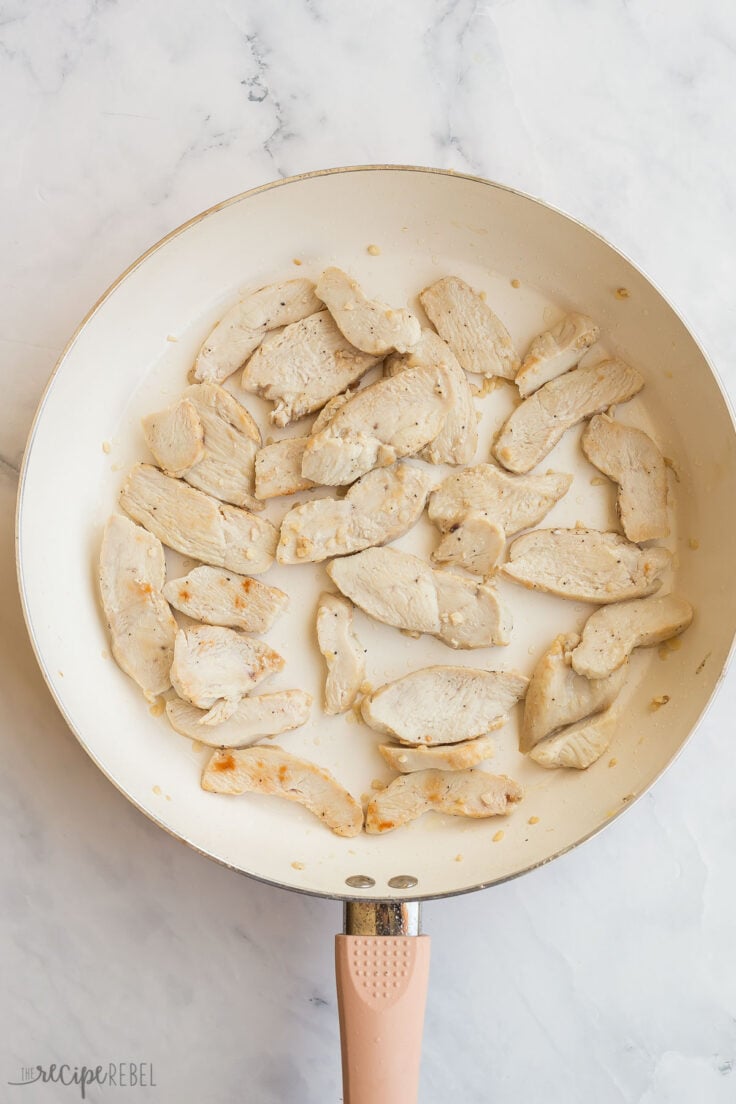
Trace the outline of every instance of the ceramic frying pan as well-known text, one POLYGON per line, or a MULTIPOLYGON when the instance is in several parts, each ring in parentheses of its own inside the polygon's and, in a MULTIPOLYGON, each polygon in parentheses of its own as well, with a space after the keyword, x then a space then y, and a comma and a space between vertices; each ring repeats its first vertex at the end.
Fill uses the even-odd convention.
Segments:
MULTIPOLYGON (((409 1102, 415 1095, 428 942, 417 938, 417 907, 405 903, 479 889, 524 873, 590 838, 649 788, 687 740, 722 677, 736 625, 736 591, 731 580, 736 492, 736 436, 726 400, 702 350, 668 302, 628 260, 594 233, 539 201, 481 179, 428 169, 371 166, 309 174, 258 188, 214 207, 173 232, 131 266, 92 309, 63 354, 38 409, 24 461, 18 507, 19 580, 27 622, 39 664, 62 713, 92 759, 124 794, 161 827, 232 869, 284 888, 347 900, 348 932, 338 942, 347 1100, 354 1104, 409 1102), (645 649, 634 655, 612 752, 586 772, 546 771, 518 755, 514 722, 498 734, 492 769, 521 781, 527 796, 493 842, 500 824, 430 815, 386 836, 338 839, 299 807, 263 797, 220 798, 200 790, 199 775, 206 752, 175 734, 111 660, 93 578, 101 526, 115 505, 125 470, 146 454, 139 417, 178 396, 201 340, 241 290, 293 275, 315 276, 329 263, 339 263, 385 301, 416 303, 415 292, 445 273, 457 273, 485 292, 519 347, 569 309, 581 309, 600 322, 604 348, 640 368, 647 386, 618 416, 651 432, 672 462, 674 585, 696 608, 695 622, 665 659, 645 649), (650 702, 665 695, 669 703, 655 712, 650 702)), ((288 664, 271 686, 309 689, 316 702, 310 723, 278 739, 281 745, 327 767, 358 797, 391 776, 376 750, 377 734, 347 717, 325 717, 320 707, 323 674, 313 635, 315 604, 327 581, 322 567, 273 568, 267 579, 291 594, 291 608, 267 636, 288 664)), ((411 640, 358 614, 355 627, 367 650, 369 680, 374 686, 431 663, 516 667, 528 674, 556 634, 581 627, 589 607, 502 584, 516 623, 510 647, 456 654, 430 638, 411 640)), ((543 465, 575 474, 573 487, 544 524, 615 526, 612 486, 601 486, 571 431, 543 465)), ((491 434, 513 405, 513 387, 504 385, 477 401, 483 412, 478 460, 487 459, 491 434)), ((398 546, 426 556, 436 539, 423 521, 398 546)), ((238 392, 237 377, 230 383, 269 434, 266 404, 238 392)), ((287 507, 277 499, 266 511, 277 522, 287 507)), ((169 573, 188 566, 171 554, 169 573)))

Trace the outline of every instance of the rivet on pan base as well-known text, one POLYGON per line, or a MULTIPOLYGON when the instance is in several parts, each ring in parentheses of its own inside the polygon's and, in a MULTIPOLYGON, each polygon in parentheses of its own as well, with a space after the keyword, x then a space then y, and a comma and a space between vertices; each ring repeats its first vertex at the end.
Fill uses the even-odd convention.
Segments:
POLYGON ((356 875, 346 878, 346 884, 352 888, 372 888, 375 884, 375 879, 369 876, 363 875, 356 875))
POLYGON ((389 879, 388 884, 391 888, 402 889, 412 888, 418 884, 418 880, 416 877, 409 875, 399 875, 389 879))

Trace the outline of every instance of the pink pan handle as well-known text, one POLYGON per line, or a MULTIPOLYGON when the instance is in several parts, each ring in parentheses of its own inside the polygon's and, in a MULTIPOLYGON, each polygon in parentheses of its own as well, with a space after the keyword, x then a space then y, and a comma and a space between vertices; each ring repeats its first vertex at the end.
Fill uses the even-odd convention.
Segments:
POLYGON ((343 1073, 344 1104, 417 1104, 423 1022, 429 975, 430 941, 428 936, 406 935, 346 934, 336 936, 336 967, 343 1073))

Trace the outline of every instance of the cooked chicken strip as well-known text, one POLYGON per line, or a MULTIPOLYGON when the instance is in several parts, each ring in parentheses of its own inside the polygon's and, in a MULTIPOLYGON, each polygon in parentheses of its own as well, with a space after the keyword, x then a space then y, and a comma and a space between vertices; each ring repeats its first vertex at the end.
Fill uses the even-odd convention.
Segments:
POLYGON ((508 644, 513 626, 511 614, 501 601, 495 587, 489 582, 479 582, 451 572, 435 571, 434 577, 437 593, 441 627, 438 637, 447 645, 456 649, 480 648, 508 644))
POLYGON ((433 666, 421 669, 380 687, 364 698, 361 707, 363 719, 376 731, 391 735, 408 744, 454 744, 486 734, 506 723, 509 710, 525 695, 528 679, 514 671, 492 671, 463 667, 433 666))
POLYGON ((434 489, 430 497, 428 512, 430 518, 446 536, 431 557, 437 562, 457 563, 479 574, 488 575, 500 561, 505 545, 506 537, 539 522, 570 488, 572 475, 552 472, 543 475, 511 476, 491 464, 481 464, 450 475, 434 489))
POLYGON ((142 419, 142 425, 147 444, 157 463, 168 475, 180 476, 204 457, 204 430, 196 408, 192 402, 187 399, 181 399, 165 410, 148 415, 142 419))
POLYGON ((105 615, 110 631, 112 652, 118 665, 150 696, 161 694, 170 687, 170 676, 177 625, 161 592, 165 577, 165 560, 162 545, 156 537, 121 515, 112 515, 107 522, 103 533, 99 569, 100 592, 105 615))
POLYGON ((663 575, 672 563, 672 554, 661 546, 642 549, 616 533, 582 529, 541 529, 519 536, 509 547, 509 561, 499 569, 506 577, 531 589, 538 589, 567 599, 590 602, 602 605, 651 594, 661 586, 663 575))
POLYGON ((170 723, 176 732, 208 746, 229 748, 246 746, 264 737, 269 737, 298 728, 308 720, 312 703, 312 696, 301 690, 287 690, 265 695, 243 697, 229 718, 221 723, 213 725, 206 723, 207 713, 178 698, 167 701, 166 712, 170 723))
POLYGON ((605 679, 589 680, 575 673, 571 665, 571 655, 581 639, 577 634, 565 634, 557 637, 546 653, 542 656, 534 670, 526 695, 523 722, 520 733, 519 748, 522 753, 527 753, 543 739, 564 726, 609 709, 626 681, 627 663, 605 679))
POLYGON ((389 548, 370 548, 362 552, 332 561, 326 567, 327 573, 340 591, 356 605, 375 619, 401 629, 418 632, 439 633, 441 628, 435 574, 426 562, 413 555, 389 548))
POLYGON ((242 509, 221 503, 148 465, 139 464, 132 469, 121 491, 120 502, 125 511, 168 546, 184 555, 237 572, 260 574, 272 565, 279 534, 271 524, 242 509))
POLYGON ((350 837, 360 834, 363 822, 363 813, 360 805, 337 781, 329 772, 313 763, 302 760, 278 747, 270 746, 259 746, 240 750, 215 752, 205 768, 202 778, 202 788, 215 793, 236 795, 250 792, 277 796, 300 804, 322 820, 336 835, 350 837))
POLYGON ((321 311, 287 327, 280 333, 265 340, 248 362, 241 377, 244 390, 256 393, 277 404, 269 417, 275 425, 282 426, 322 407, 330 399, 357 381, 379 358, 356 349, 344 338, 328 311, 321 311))
POLYGON ((512 621, 493 587, 449 572, 433 571, 419 558, 392 548, 372 548, 335 560, 327 565, 327 572, 340 591, 362 610, 377 620, 410 632, 431 632, 452 648, 475 648, 507 643, 512 621))
POLYGON ((491 574, 501 559, 505 550, 506 536, 503 528, 484 513, 477 511, 470 511, 444 535, 439 544, 431 554, 434 563, 456 565, 464 568, 468 571, 485 577, 491 574))
POLYGON ((506 328, 480 295, 459 277, 449 276, 438 281, 421 292, 419 298, 427 315, 441 336, 455 354, 461 366, 467 371, 481 374, 487 377, 498 376, 512 380, 519 366, 519 360, 506 328))
POLYGON ((590 679, 604 678, 623 664, 635 648, 662 643, 686 630, 693 618, 693 609, 688 602, 673 595, 633 600, 606 606, 593 613, 584 626, 581 643, 572 654, 572 666, 577 673, 590 679))
POLYGON ((353 395, 337 412, 324 429, 309 438, 303 458, 302 474, 317 482, 334 485, 351 483, 376 466, 388 466, 397 459, 417 452, 439 433, 451 408, 452 392, 446 368, 440 367, 407 369, 396 377, 383 378, 353 395))
POLYGON ((548 769, 561 768, 585 769, 598 759, 609 746, 616 728, 617 716, 614 710, 610 709, 598 715, 586 718, 544 739, 531 750, 530 757, 540 765, 548 769))
POLYGON ((202 723, 218 723, 231 717, 241 698, 264 679, 283 668, 284 659, 264 643, 227 628, 203 625, 180 630, 176 635, 173 664, 171 670, 171 683, 179 697, 202 709, 211 710, 202 723), (217 712, 211 709, 218 702, 217 712))
POLYGON ((255 579, 216 567, 201 566, 192 570, 185 577, 167 582, 163 590, 164 596, 173 607, 192 618, 209 624, 241 629, 248 632, 259 633, 266 632, 288 605, 289 597, 284 591, 262 583, 255 579))
POLYGON ((427 769, 437 769, 447 771, 454 771, 472 768, 494 755, 494 742, 488 735, 451 745, 409 747, 402 745, 379 745, 379 751, 390 767, 402 773, 410 773, 427 769))
POLYGON ((282 440, 261 448, 255 457, 255 498, 260 500, 292 494, 316 486, 312 481, 302 476, 301 469, 303 456, 307 441, 307 437, 296 437, 282 440))
POLYGON ((441 365, 445 367, 452 397, 452 404, 441 431, 419 454, 422 458, 433 464, 467 464, 473 459, 478 443, 476 410, 467 377, 449 346, 434 331, 423 329, 418 343, 405 355, 394 354, 385 362, 385 375, 393 376, 410 367, 430 367, 441 365))
POLYGON ((581 367, 546 384, 518 406, 512 413, 502 428, 494 446, 494 455, 505 468, 516 473, 526 473, 542 460, 558 442, 567 430, 582 420, 615 404, 626 402, 639 392, 644 385, 644 380, 637 371, 620 360, 612 359, 590 366, 581 367))
POLYGON ((330 267, 323 272, 316 286, 316 295, 324 302, 342 333, 352 345, 366 353, 383 356, 394 350, 403 353, 418 342, 421 331, 420 324, 414 315, 406 308, 391 308, 386 303, 368 298, 358 283, 338 267, 330 267))
POLYGON ((348 389, 342 393, 337 395, 329 399, 315 417, 310 430, 310 436, 314 436, 323 430, 336 414, 352 396, 354 392, 348 389))
POLYGON ((590 318, 582 314, 572 312, 567 315, 553 328, 540 334, 533 339, 516 376, 516 383, 522 398, 526 398, 540 387, 576 367, 587 350, 598 340, 600 333, 598 325, 590 318))
POLYGON ((402 826, 432 810, 450 815, 474 818, 486 818, 509 813, 512 807, 522 799, 523 791, 518 784, 506 776, 497 776, 478 770, 456 771, 426 770, 400 776, 373 798, 367 807, 365 829, 368 834, 380 834, 402 826))
POLYGON ((300 278, 264 287, 246 297, 230 309, 206 339, 198 355, 192 375, 196 381, 221 382, 241 367, 261 342, 268 330, 295 323, 321 309, 321 304, 314 294, 314 285, 309 279, 300 278))
POLYGON ((258 510, 262 506, 253 498, 255 457, 261 445, 260 431, 247 409, 223 388, 214 383, 192 385, 184 391, 184 400, 193 403, 201 422, 204 433, 204 455, 199 461, 183 473, 183 478, 194 487, 230 504, 258 510))
POLYGON ((423 511, 430 485, 429 476, 425 471, 400 462, 392 467, 369 472, 354 484, 343 499, 322 498, 295 506, 283 519, 276 560, 286 564, 313 562, 358 551, 368 547, 382 544, 403 534, 415 524, 423 511))
POLYGON ((641 542, 666 537, 670 531, 667 513, 668 485, 666 466, 662 454, 649 436, 641 430, 622 424, 605 415, 598 415, 591 420, 582 437, 581 444, 586 457, 607 476, 619 484, 617 509, 625 535, 632 541, 641 542))
POLYGON ((327 676, 325 686, 325 712, 329 715, 344 713, 353 705, 365 676, 365 652, 358 639, 352 630, 352 606, 348 601, 334 594, 324 593, 320 598, 317 613, 316 626, 318 645, 327 665, 327 676))

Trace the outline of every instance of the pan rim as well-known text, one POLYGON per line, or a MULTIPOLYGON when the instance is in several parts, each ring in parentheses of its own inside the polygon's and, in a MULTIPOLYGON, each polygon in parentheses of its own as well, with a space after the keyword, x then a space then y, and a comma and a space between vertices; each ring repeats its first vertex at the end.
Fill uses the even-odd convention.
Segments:
POLYGON ((152 255, 193 226, 223 209, 264 192, 310 179, 356 172, 384 172, 423 173, 459 178, 512 194, 546 209, 577 226, 601 242, 628 264, 653 288, 682 324, 698 349, 712 375, 730 418, 732 431, 736 434, 736 412, 713 361, 682 311, 676 307, 656 282, 625 253, 597 231, 564 210, 524 191, 477 175, 426 166, 398 164, 366 164, 333 167, 296 174, 255 186, 210 206, 173 229, 138 256, 106 289, 80 321, 61 352, 45 386, 32 420, 20 467, 15 517, 16 572, 23 616, 36 660, 56 706, 81 747, 104 776, 133 806, 174 839, 225 868, 264 884, 312 897, 340 901, 430 901, 463 895, 506 883, 547 865, 595 837, 638 802, 676 761, 701 724, 719 692, 736 650, 736 624, 733 628, 727 655, 706 703, 677 751, 634 798, 585 835, 545 857, 509 874, 451 891, 377 896, 369 890, 361 894, 327 892, 293 885, 251 873, 226 861, 165 824, 131 795, 102 765, 75 726, 55 689, 38 642, 25 583, 21 531, 28 466, 39 424, 59 371, 86 327, 115 291, 152 255))

